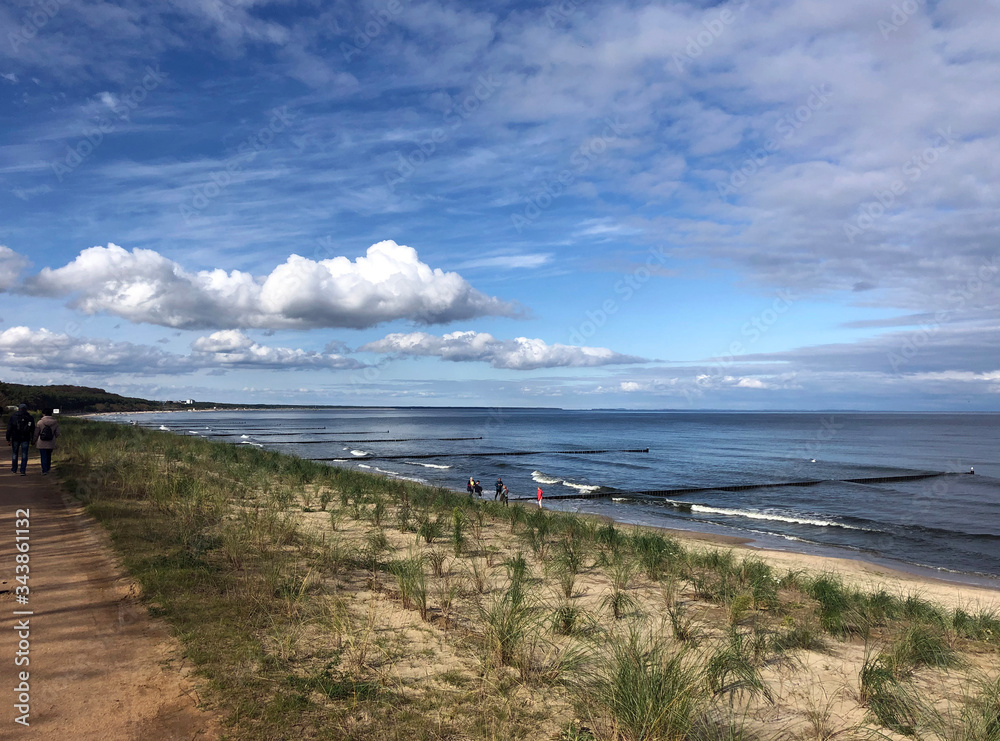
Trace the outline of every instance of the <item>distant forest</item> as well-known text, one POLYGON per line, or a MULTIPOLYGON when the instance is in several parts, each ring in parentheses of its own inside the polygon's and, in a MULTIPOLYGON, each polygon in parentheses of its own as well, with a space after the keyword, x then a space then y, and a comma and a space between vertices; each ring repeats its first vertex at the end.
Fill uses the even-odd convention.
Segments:
POLYGON ((6 413, 8 406, 26 403, 32 411, 46 408, 60 409, 60 413, 129 412, 140 411, 161 411, 177 409, 192 409, 236 406, 206 402, 198 402, 191 404, 174 401, 155 401, 138 398, 126 397, 108 392, 102 389, 68 385, 38 386, 23 385, 0 382, 0 409, 6 413))

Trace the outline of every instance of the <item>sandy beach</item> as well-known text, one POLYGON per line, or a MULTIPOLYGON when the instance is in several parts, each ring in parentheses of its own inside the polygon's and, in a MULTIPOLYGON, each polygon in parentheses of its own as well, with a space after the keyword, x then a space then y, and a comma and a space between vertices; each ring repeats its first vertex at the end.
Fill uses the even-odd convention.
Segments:
MULTIPOLYGON (((745 739, 896 738, 916 723, 925 739, 976 739, 966 711, 991 696, 1000 648, 1000 591, 920 576, 860 560, 756 549, 740 538, 638 527, 514 503, 509 507, 403 481, 330 467, 274 452, 123 426, 82 422, 67 424, 64 481, 105 527, 162 628, 180 636, 179 655, 191 661, 193 689, 233 738, 316 738, 583 739, 647 738, 624 730, 627 718, 611 699, 616 660, 658 656, 674 668, 689 716, 689 734, 663 738, 745 739), (871 685, 871 667, 882 668, 889 684, 871 685)), ((650 674, 627 692, 642 698, 650 674)), ((113 683, 117 668, 99 667, 113 683)))

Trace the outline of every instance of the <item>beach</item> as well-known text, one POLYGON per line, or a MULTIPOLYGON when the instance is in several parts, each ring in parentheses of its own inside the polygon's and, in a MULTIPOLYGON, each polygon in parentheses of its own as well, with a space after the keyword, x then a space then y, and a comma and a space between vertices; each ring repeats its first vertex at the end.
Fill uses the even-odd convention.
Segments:
POLYGON ((876 730, 890 738, 912 726, 931 739, 972 729, 968 711, 994 691, 1000 638, 1000 592, 893 571, 877 564, 752 548, 737 538, 645 528, 516 504, 509 507, 402 480, 326 466, 268 450, 119 425, 68 423, 64 485, 108 531, 119 556, 193 664, 198 693, 234 738, 340 737, 521 738, 634 738, 629 712, 614 703, 619 662, 644 656, 629 696, 662 698, 658 677, 667 671, 687 714, 659 737, 687 728, 685 738, 719 738, 738 729, 747 739, 815 738, 821 727, 850 739, 876 730), (871 667, 883 668, 887 681, 872 686, 871 667))

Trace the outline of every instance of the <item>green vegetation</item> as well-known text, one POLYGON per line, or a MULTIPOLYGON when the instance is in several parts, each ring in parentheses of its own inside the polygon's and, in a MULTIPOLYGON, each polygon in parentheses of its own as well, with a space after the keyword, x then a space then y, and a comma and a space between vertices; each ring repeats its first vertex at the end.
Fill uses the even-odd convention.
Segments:
POLYGON ((8 406, 26 403, 30 409, 37 410, 52 408, 60 409, 61 413, 80 413, 150 411, 162 411, 182 408, 187 409, 209 407, 218 405, 195 404, 190 405, 126 397, 107 392, 101 389, 66 385, 42 386, 30 386, 0 382, 0 409, 6 410, 8 406))
POLYGON ((25 402, 29 408, 36 411, 46 408, 59 409, 62 414, 80 414, 91 413, 200 410, 207 409, 288 408, 296 405, 232 404, 192 400, 190 404, 185 400, 157 401, 134 397, 127 397, 108 392, 102 389, 69 385, 36 386, 0 382, 0 411, 25 402))
POLYGON ((106 528, 153 614, 168 621, 232 739, 541 739, 791 739, 907 735, 937 741, 1000 741, 1000 689, 996 677, 1000 622, 991 610, 946 610, 917 596, 854 588, 833 575, 780 574, 758 557, 721 549, 689 547, 659 533, 605 524, 570 514, 469 500, 464 495, 347 470, 258 449, 126 426, 66 419, 57 471, 68 488, 106 528), (852 697, 846 717, 789 694, 810 660, 817 675, 841 677, 838 691, 852 697), (772 717, 791 719, 775 728, 772 717))

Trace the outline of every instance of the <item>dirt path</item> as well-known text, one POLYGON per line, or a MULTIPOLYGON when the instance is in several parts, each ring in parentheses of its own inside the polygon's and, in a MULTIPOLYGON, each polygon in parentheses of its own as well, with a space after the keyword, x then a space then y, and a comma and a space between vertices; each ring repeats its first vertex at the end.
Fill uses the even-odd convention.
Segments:
POLYGON ((151 619, 135 593, 136 588, 113 562, 103 531, 76 506, 63 501, 54 476, 41 477, 36 458, 29 465, 28 476, 12 475, 5 464, 0 472, 0 739, 116 740, 215 739, 220 735, 212 715, 198 708, 194 685, 187 677, 178 646, 164 625, 151 619), (15 529, 22 509, 30 510, 28 605, 17 604, 15 529), (24 714, 15 708, 20 671, 29 671, 30 716, 28 728, 15 720, 24 714), (28 629, 19 628, 29 642, 30 665, 16 665, 23 647, 18 627, 21 620, 28 620, 28 629), (15 611, 30 611, 32 615, 14 615, 15 611))

